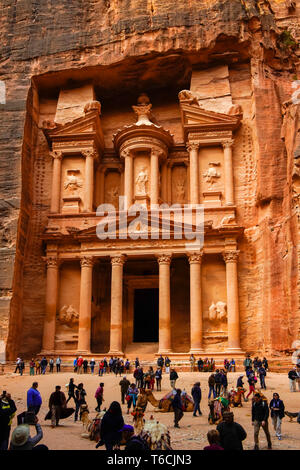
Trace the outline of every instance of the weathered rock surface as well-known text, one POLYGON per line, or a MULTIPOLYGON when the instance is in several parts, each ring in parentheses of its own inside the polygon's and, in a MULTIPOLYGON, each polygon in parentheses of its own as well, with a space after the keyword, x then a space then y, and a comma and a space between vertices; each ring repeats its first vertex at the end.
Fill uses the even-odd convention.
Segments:
MULTIPOLYGON (((239 223, 246 227, 241 249, 239 285, 241 325, 243 329, 242 346, 244 350, 270 352, 290 348, 293 340, 299 336, 299 266, 300 260, 299 237, 299 170, 296 163, 300 152, 299 131, 299 105, 292 102, 292 84, 299 74, 299 50, 296 45, 299 35, 300 6, 288 8, 286 1, 220 0, 179 2, 172 0, 97 0, 48 2, 25 0, 0 0, 2 14, 0 18, 0 80, 5 82, 5 98, 0 99, 0 340, 7 340, 7 355, 13 360, 18 353, 29 355, 40 351, 44 312, 45 284, 45 267, 42 263, 43 248, 40 237, 46 223, 50 197, 51 165, 47 143, 39 127, 42 119, 54 120, 59 89, 67 85, 92 80, 98 95, 108 102, 121 87, 124 93, 133 96, 139 91, 172 86, 179 90, 188 87, 192 71, 214 67, 222 71, 227 66, 228 76, 221 73, 212 98, 231 97, 234 104, 242 104, 244 111, 244 120, 234 151, 234 160, 239 223)), ((203 80, 194 86, 204 93, 210 81, 203 80)), ((111 130, 116 125, 112 117, 111 130)), ((128 117, 123 116, 124 122, 128 124, 128 117)))

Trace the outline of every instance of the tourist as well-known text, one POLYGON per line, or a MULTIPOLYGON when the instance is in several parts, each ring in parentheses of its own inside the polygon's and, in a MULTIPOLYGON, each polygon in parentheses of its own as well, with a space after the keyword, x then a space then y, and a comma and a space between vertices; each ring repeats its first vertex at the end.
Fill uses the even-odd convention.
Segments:
POLYGON ((252 358, 251 360, 250 355, 247 355, 243 363, 244 367, 245 367, 245 371, 247 371, 251 366, 252 368, 252 358))
POLYGON ((64 408, 66 408, 66 399, 65 395, 61 390, 61 386, 57 385, 55 388, 55 392, 54 392, 50 395, 49 402, 49 408, 51 412, 51 425, 53 429, 55 426, 59 426, 59 420, 61 416, 63 407, 64 408))
POLYGON ((103 396, 104 390, 104 384, 102 381, 96 391, 95 396, 97 402, 97 406, 95 409, 95 411, 99 412, 101 411, 101 407, 102 403, 104 400, 103 396))
POLYGON ((225 370, 221 370, 221 383, 222 391, 222 395, 225 396, 227 392, 228 383, 227 376, 227 372, 225 370))
POLYGON ((211 357, 210 364, 210 370, 213 371, 215 370, 215 360, 212 358, 211 357))
POLYGON ((124 373, 124 362, 125 361, 121 360, 120 359, 118 369, 118 373, 121 377, 124 373))
POLYGON ((140 365, 140 364, 138 356, 135 360, 135 366, 137 369, 140 365))
POLYGON ((199 358, 198 362, 197 360, 198 371, 201 372, 203 371, 203 363, 204 365, 202 358, 199 358))
POLYGON ((76 406, 75 390, 77 387, 74 383, 74 379, 72 378, 71 377, 68 386, 67 384, 68 392, 68 398, 66 402, 66 405, 70 400, 72 397, 76 406))
POLYGON ((162 369, 164 365, 164 359, 162 355, 161 354, 157 360, 157 366, 162 369))
POLYGON ((215 374, 213 373, 209 376, 208 380, 209 390, 208 399, 210 399, 211 395, 212 392, 214 400, 216 398, 215 381, 215 374))
POLYGON ((195 356, 194 358, 194 354, 191 354, 190 359, 189 358, 190 362, 191 372, 195 371, 194 370, 195 365, 196 361, 195 356))
POLYGON ((174 397, 172 402, 172 406, 174 411, 174 427, 179 428, 178 422, 181 420, 184 414, 182 410, 183 406, 182 407, 181 393, 181 389, 176 389, 176 393, 174 397))
POLYGON ((82 370, 83 360, 82 356, 79 356, 77 360, 77 366, 76 364, 77 370, 77 374, 82 374, 82 370))
POLYGON ((229 366, 230 364, 227 358, 225 359, 224 360, 224 368, 227 372, 229 370, 229 366))
POLYGON ((216 428, 220 435, 220 444, 222 448, 226 451, 238 451, 243 450, 242 442, 247 436, 246 432, 242 426, 234 421, 234 414, 228 411, 224 411, 223 416, 223 421, 217 425, 217 428, 216 428))
POLYGON ((36 375, 40 375, 41 373, 41 367, 40 362, 42 362, 38 359, 37 358, 35 362, 36 366, 36 375))
POLYGON ((54 360, 55 359, 51 358, 49 360, 49 372, 52 373, 53 373, 54 365, 54 360))
POLYGON ((260 385, 262 389, 266 389, 266 385, 265 380, 266 372, 265 368, 261 365, 258 370, 258 372, 260 380, 260 385))
POLYGON ((91 373, 93 376, 94 372, 94 368, 96 363, 94 358, 93 357, 90 361, 90 367, 91 373))
POLYGON ((231 372, 235 372, 236 363, 235 362, 234 358, 232 358, 229 365, 229 371, 231 372))
POLYGON ((298 391, 300 391, 300 367, 297 366, 296 373, 297 373, 297 377, 296 381, 298 385, 298 391))
POLYGON ((129 411, 131 407, 131 404, 133 404, 133 409, 135 408, 136 404, 137 396, 139 392, 138 389, 134 383, 132 383, 129 387, 127 393, 126 399, 127 403, 127 414, 129 414, 129 411))
POLYGON ((170 384, 172 389, 175 389, 176 382, 178 378, 178 375, 175 369, 173 369, 175 368, 171 369, 170 376, 170 384))
POLYGON ((27 410, 29 411, 33 411, 36 416, 39 412, 42 402, 41 394, 40 393, 38 389, 38 382, 34 382, 31 387, 27 392, 27 410))
POLYGON ((171 361, 168 357, 167 355, 165 358, 164 364, 165 362, 165 371, 168 375, 170 372, 170 367, 171 361))
POLYGON ((84 359, 82 363, 83 371, 84 374, 86 374, 88 370, 88 360, 86 359, 84 359))
POLYGON ((58 356, 56 360, 56 372, 59 373, 61 369, 61 362, 62 362, 60 357, 58 356))
POLYGON ((288 372, 288 376, 290 385, 290 391, 292 392, 296 392, 296 381, 298 377, 298 375, 296 371, 296 367, 294 367, 288 372))
POLYGON ((83 383, 79 383, 75 391, 75 410, 74 421, 76 422, 78 419, 78 415, 80 407, 82 404, 86 404, 86 399, 85 401, 86 393, 86 392, 83 387, 83 383))
POLYGON ((20 376, 22 376, 25 368, 25 363, 23 359, 22 358, 19 364, 19 368, 20 376))
POLYGON ((255 373, 258 374, 259 362, 258 357, 255 357, 253 361, 253 368, 255 373))
POLYGON ((259 393, 255 393, 253 402, 252 407, 252 423, 254 426, 254 441, 255 443, 254 450, 259 450, 259 443, 258 438, 260 427, 262 426, 266 436, 268 444, 268 449, 272 448, 271 440, 268 425, 269 410, 268 406, 267 401, 262 399, 262 397, 259 393))
POLYGON ((130 371, 130 362, 128 358, 127 357, 125 364, 125 374, 128 374, 130 371))
POLYGON ((121 400, 122 404, 125 404, 125 398, 127 394, 130 383, 128 379, 127 379, 125 375, 122 380, 119 383, 121 390, 121 400))
POLYGON ((73 362, 74 372, 74 373, 77 372, 77 367, 78 357, 76 357, 73 362))
POLYGON ((242 380, 244 376, 242 373, 238 378, 237 381, 236 387, 239 388, 243 388, 244 384, 243 380, 242 380))
POLYGON ((264 357, 263 356, 262 364, 266 371, 268 371, 268 362, 266 358, 264 357))
POLYGON ((216 396, 219 397, 220 395, 221 388, 222 382, 222 375, 219 370, 220 369, 217 369, 214 378, 215 376, 215 384, 216 396))
POLYGON ((156 372, 155 373, 156 387, 157 391, 161 391, 162 372, 162 368, 157 368, 156 372))
POLYGON ((104 415, 101 421, 100 432, 100 441, 97 443, 96 448, 104 444, 107 451, 112 451, 114 446, 118 446, 121 440, 122 435, 121 430, 124 425, 124 421, 120 404, 114 400, 110 406, 108 410, 104 415))
POLYGON ((282 436, 281 435, 281 423, 282 419, 285 415, 284 411, 285 407, 283 401, 279 398, 279 394, 277 393, 273 393, 273 398, 270 402, 269 409, 270 407, 271 413, 271 417, 273 424, 274 429, 279 440, 281 440, 282 436))
POLYGON ((255 373, 250 373, 248 377, 249 391, 245 399, 245 401, 248 401, 249 397, 251 394, 252 392, 254 395, 255 391, 255 384, 257 380, 254 374, 255 373))
POLYGON ((209 430, 207 434, 207 438, 210 445, 203 448, 205 449, 202 450, 225 450, 219 445, 220 443, 220 435, 218 431, 216 430, 209 430))
POLYGON ((41 373, 44 375, 45 374, 48 363, 48 362, 45 356, 44 356, 41 361, 40 366, 41 364, 41 373))
POLYGON ((34 376, 35 364, 35 362, 33 358, 32 358, 29 364, 30 370, 30 376, 34 376))
POLYGON ((11 423, 17 409, 15 403, 11 398, 10 394, 9 394, 4 391, 0 397, 0 451, 8 449, 9 437, 11 429, 11 423))
POLYGON ((194 405, 193 416, 197 416, 196 414, 198 410, 199 416, 203 415, 200 409, 200 404, 202 396, 202 394, 200 386, 200 382, 196 382, 193 387, 191 391, 191 395, 192 395, 194 401, 194 405))
POLYGON ((113 369, 114 361, 114 360, 112 356, 109 361, 109 372, 111 373, 113 369))
POLYGON ((48 447, 44 445, 36 445, 43 438, 43 434, 42 429, 38 422, 38 417, 35 417, 35 422, 36 436, 32 437, 30 435, 30 429, 28 425, 23 424, 16 427, 13 432, 11 441, 10 446, 10 450, 15 450, 13 451, 19 450, 23 451, 24 450, 48 450, 48 447))
POLYGON ((105 375, 108 371, 109 370, 108 365, 107 359, 106 356, 103 360, 104 367, 103 368, 103 372, 105 375))
POLYGON ((20 372, 20 366, 21 358, 18 357, 16 361, 16 367, 14 373, 17 373, 17 371, 20 372))

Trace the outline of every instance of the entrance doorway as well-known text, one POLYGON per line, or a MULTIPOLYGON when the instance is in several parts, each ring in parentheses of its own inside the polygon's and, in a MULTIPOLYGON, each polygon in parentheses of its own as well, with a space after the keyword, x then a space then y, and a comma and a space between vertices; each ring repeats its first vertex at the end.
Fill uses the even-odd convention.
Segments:
POLYGON ((159 324, 159 288, 149 288, 147 289, 134 289, 134 321, 133 342, 158 342, 159 324))

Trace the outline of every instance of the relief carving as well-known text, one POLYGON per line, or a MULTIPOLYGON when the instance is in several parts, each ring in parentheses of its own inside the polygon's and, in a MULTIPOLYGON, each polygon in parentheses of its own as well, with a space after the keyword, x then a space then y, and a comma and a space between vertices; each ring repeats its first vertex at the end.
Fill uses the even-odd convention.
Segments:
POLYGON ((72 305, 64 305, 60 310, 57 315, 58 320, 61 324, 65 324, 69 326, 73 326, 74 324, 78 323, 79 319, 79 314, 76 310, 72 305))
POLYGON ((119 199, 119 188, 116 186, 112 187, 107 191, 107 202, 115 206, 117 206, 119 199))
POLYGON ((210 162, 209 165, 209 167, 203 175, 203 176, 205 179, 205 180, 209 185, 211 189, 213 185, 213 183, 214 185, 221 176, 221 174, 217 171, 216 167, 219 166, 220 166, 220 162, 210 162))
POLYGON ((144 166, 138 174, 135 181, 137 190, 136 191, 136 195, 147 195, 147 188, 148 178, 148 174, 145 167, 144 166))
POLYGON ((74 170, 67 170, 67 176, 64 182, 64 189, 73 195, 78 192, 79 189, 82 188, 83 184, 82 179, 78 177, 79 172, 81 171, 76 169, 74 170))
POLYGON ((211 322, 218 322, 226 319, 227 317, 227 305, 224 301, 219 301, 215 304, 213 301, 211 305, 210 304, 209 310, 208 317, 211 322))

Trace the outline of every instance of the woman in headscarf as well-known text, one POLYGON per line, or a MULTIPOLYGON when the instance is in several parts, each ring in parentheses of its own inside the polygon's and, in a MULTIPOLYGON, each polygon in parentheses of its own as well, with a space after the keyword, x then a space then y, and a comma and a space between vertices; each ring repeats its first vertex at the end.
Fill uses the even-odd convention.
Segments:
POLYGON ((110 406, 108 410, 103 417, 101 421, 100 434, 100 440, 96 446, 96 448, 104 444, 105 444, 106 450, 113 450, 114 446, 120 443, 122 435, 122 429, 124 425, 124 421, 120 404, 116 401, 113 401, 110 406))

